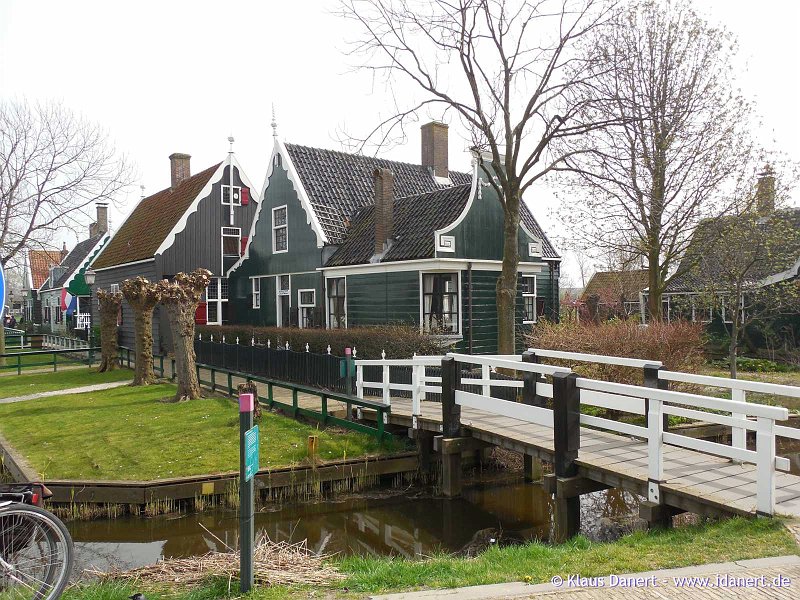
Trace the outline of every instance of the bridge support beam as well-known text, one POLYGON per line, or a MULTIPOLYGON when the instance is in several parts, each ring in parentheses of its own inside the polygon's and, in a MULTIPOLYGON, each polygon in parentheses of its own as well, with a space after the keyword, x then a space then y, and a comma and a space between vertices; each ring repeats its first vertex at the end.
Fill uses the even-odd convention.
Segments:
POLYGON ((540 481, 543 476, 543 467, 541 458, 532 456, 533 455, 525 454, 523 456, 524 466, 524 480, 527 482, 531 482, 540 481))
POLYGON ((409 428, 409 437, 415 440, 419 457, 419 471, 427 475, 431 473, 434 461, 433 457, 434 447, 434 432, 418 429, 413 429, 409 428))
POLYGON ((599 482, 580 476, 565 478, 560 478, 553 474, 544 476, 543 487, 546 492, 559 498, 570 498, 602 490, 609 489, 610 485, 599 482))
POLYGON ((647 521, 649 527, 670 527, 672 524, 672 517, 685 511, 674 507, 649 501, 642 501, 639 506, 639 517, 647 521))
MULTIPOLYGON (((577 462, 580 443, 580 397, 576 382, 577 376, 573 373, 555 373, 553 377, 554 408, 553 412, 554 426, 554 469, 556 478, 575 478, 578 474, 577 462)), ((560 543, 574 537, 580 531, 580 504, 579 495, 569 497, 556 497, 554 518, 555 522, 553 542, 560 543)))

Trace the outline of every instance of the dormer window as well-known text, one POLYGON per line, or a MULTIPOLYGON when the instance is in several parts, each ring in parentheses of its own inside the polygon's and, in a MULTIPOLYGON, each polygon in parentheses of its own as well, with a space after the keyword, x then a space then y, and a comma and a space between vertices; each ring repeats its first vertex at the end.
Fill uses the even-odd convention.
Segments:
POLYGON ((233 186, 233 198, 231 201, 231 186, 227 185, 222 185, 222 205, 228 205, 241 206, 242 202, 242 195, 240 186, 233 186))
POLYGON ((273 225, 273 253, 288 252, 288 228, 287 205, 272 209, 273 225))

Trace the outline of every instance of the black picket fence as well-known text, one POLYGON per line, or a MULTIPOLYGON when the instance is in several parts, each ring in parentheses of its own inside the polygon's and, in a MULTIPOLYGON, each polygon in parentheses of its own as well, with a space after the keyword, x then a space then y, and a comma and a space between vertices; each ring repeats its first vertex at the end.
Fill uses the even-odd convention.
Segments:
MULTIPOLYGON (((198 362, 208 365, 283 381, 301 384, 342 393, 355 393, 355 373, 351 379, 352 388, 347 391, 347 379, 345 375, 345 358, 339 356, 287 349, 283 347, 274 348, 262 345, 232 344, 196 339, 194 345, 198 362)), ((395 366, 390 369, 390 382, 411 385, 413 367, 395 366)), ((462 365, 462 389, 477 393, 481 391, 481 386, 467 384, 469 379, 480 378, 480 369, 469 369, 462 365)), ((517 397, 519 390, 513 388, 492 386, 492 397, 514 401, 517 397)), ((382 381, 382 366, 364 366, 364 381, 382 381)), ((441 377, 441 366, 426 366, 426 377, 441 377)), ((364 388, 365 397, 381 397, 381 389, 364 388)), ((410 391, 392 390, 392 397, 411 397, 410 391)), ((440 401, 440 394, 427 393, 426 401, 440 401)), ((492 372, 491 378, 499 380, 513 378, 492 372)))
POLYGON ((261 345, 227 344, 196 339, 194 345, 198 362, 209 365, 283 381, 301 384, 342 393, 354 393, 355 389, 347 390, 344 366, 344 357, 281 348, 273 348, 261 345))

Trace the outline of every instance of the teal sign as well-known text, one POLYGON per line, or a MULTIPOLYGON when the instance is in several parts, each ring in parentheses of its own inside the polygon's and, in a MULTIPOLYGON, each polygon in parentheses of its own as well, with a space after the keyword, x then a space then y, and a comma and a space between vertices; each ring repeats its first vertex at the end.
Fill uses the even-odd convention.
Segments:
POLYGON ((245 432, 245 481, 250 481, 259 470, 259 430, 258 425, 256 425, 245 432))
MULTIPOLYGON (((340 359, 340 377, 344 378, 348 376, 347 371, 347 367, 348 359, 340 359)), ((356 372, 356 368, 355 361, 351 360, 350 363, 350 376, 355 376, 356 372)))

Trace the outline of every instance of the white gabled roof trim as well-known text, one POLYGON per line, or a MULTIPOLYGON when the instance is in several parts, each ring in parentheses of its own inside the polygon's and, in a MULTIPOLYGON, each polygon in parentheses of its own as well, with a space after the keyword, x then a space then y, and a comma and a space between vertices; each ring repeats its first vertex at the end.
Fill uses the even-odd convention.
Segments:
POLYGON ((276 138, 273 147, 260 197, 260 201, 253 219, 249 233, 247 246, 245 252, 235 264, 227 271, 226 276, 228 276, 240 267, 250 256, 250 248, 256 234, 256 228, 260 218, 263 205, 263 200, 266 196, 270 180, 274 170, 274 155, 281 155, 282 166, 286 169, 288 177, 296 192, 307 217, 307 224, 311 225, 317 239, 317 247, 322 248, 327 241, 327 237, 325 236, 309 198, 283 142, 276 138))
POLYGON ((88 268, 99 256, 99 252, 94 256, 91 255, 100 248, 107 244, 111 236, 106 232, 98 241, 87 254, 85 260, 77 266, 67 279, 61 289, 67 289, 71 283, 83 267, 88 268))
MULTIPOLYGON (((185 228, 187 224, 189 216, 197 211, 201 201, 210 195, 212 189, 214 184, 221 180, 225 169, 229 164, 238 168, 240 178, 245 185, 252 190, 255 189, 245 174, 243 169, 236 159, 235 154, 229 154, 229 159, 222 162, 203 188, 195 198, 176 224, 162 242, 154 255, 159 255, 163 253, 172 246, 178 233, 182 232, 185 228)), ((250 198, 258 203, 258 211, 260 208, 260 196, 257 198, 250 198)))
POLYGON ((777 283, 800 276, 800 258, 794 264, 794 265, 783 271, 764 278, 759 284, 765 286, 777 283))
POLYGON ((31 250, 29 248, 25 254, 25 259, 26 281, 28 290, 33 290, 33 285, 32 270, 30 258, 30 254, 31 250))
POLYGON ((439 236, 450 232, 464 220, 469 212, 477 195, 477 187, 479 179, 477 163, 473 162, 473 172, 469 198, 464 209, 457 219, 448 225, 441 229, 434 231, 434 248, 438 247, 437 241, 439 240, 439 236))

